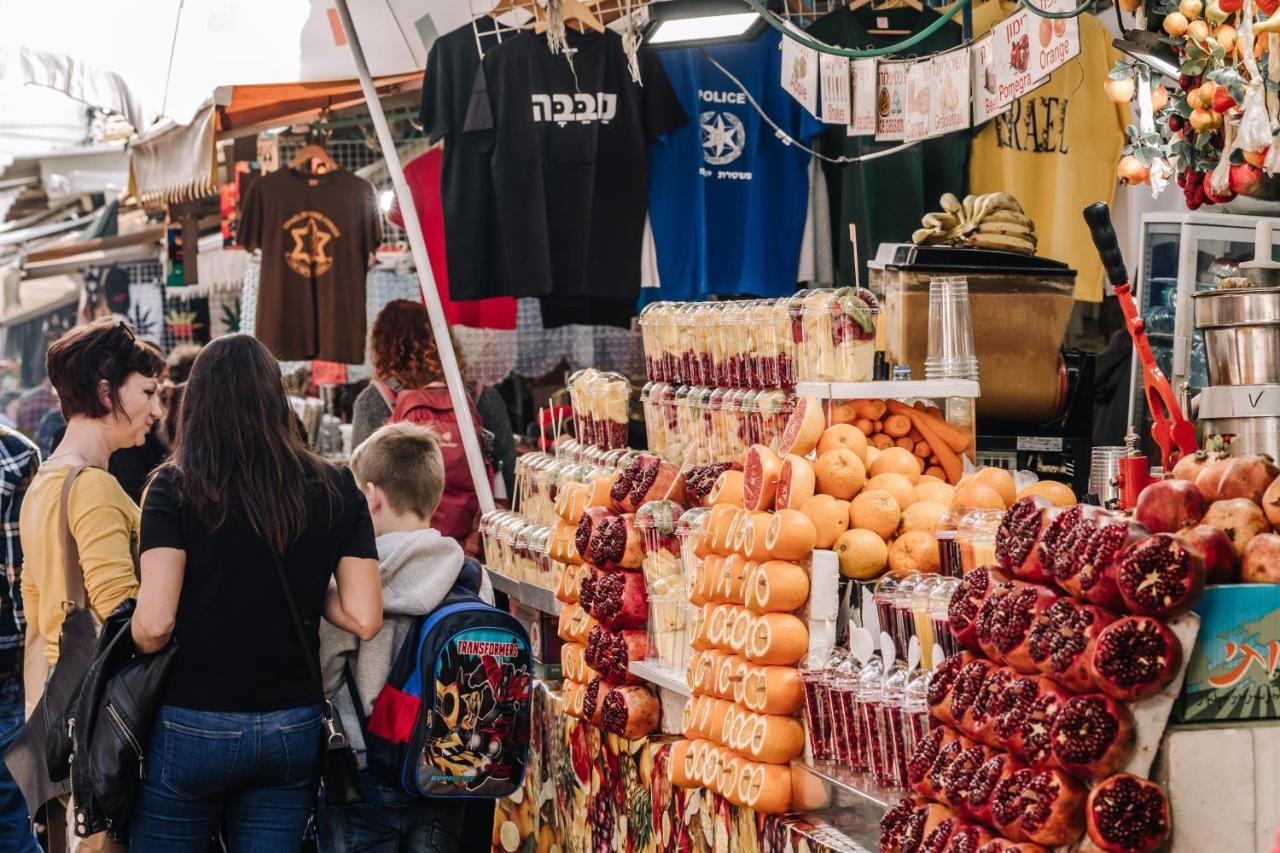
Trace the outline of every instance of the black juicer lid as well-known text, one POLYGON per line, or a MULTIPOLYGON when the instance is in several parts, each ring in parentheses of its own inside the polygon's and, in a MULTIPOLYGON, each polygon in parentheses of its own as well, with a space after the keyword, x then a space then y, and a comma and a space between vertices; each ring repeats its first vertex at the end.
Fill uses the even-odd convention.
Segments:
POLYGON ((890 244, 881 244, 871 267, 899 271, 942 272, 956 273, 968 269, 983 273, 1030 275, 1076 276, 1076 272, 1063 262, 1022 253, 999 250, 934 245, 890 244))

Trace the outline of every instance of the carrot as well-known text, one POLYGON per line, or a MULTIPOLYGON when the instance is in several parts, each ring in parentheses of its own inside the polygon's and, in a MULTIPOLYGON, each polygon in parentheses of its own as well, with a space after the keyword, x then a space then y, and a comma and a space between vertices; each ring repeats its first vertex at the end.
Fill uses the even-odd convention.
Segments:
POLYGON ((931 446, 926 442, 920 441, 916 443, 913 451, 916 456, 926 460, 932 453, 931 446))
POLYGON ((936 454, 931 453, 927 460, 930 466, 936 466, 940 463, 936 454))
POLYGON ((865 435, 870 435, 873 433, 874 429, 872 421, 866 418, 859 418, 854 421, 853 425, 865 435))
POLYGON ((933 476, 939 479, 946 480, 945 473, 940 467, 934 466, 930 466, 924 473, 929 476, 933 476))
POLYGON ((894 446, 893 441, 886 433, 876 433, 869 438, 869 444, 881 450, 884 450, 894 446))
POLYGON ((933 451, 938 457, 940 463, 946 474, 947 482, 956 483, 963 474, 963 465, 955 451, 942 440, 938 438, 933 429, 935 422, 926 415, 914 410, 910 410, 912 414, 909 417, 916 427, 923 435, 933 451))
POLYGON ((883 430, 883 422, 877 419, 872 421, 872 434, 880 434, 883 430))
POLYGON ((922 433, 926 431, 917 423, 917 418, 926 419, 936 436, 942 439, 951 450, 958 454, 968 449, 970 445, 970 439, 965 433, 947 422, 938 414, 932 414, 913 409, 898 401, 889 401, 889 409, 896 414, 912 417, 913 422, 922 433))
POLYGON ((854 402, 854 409, 858 416, 874 421, 880 420, 884 417, 886 410, 886 406, 885 401, 876 399, 868 399, 854 402))
POLYGON ((913 428, 908 434, 909 439, 910 438, 915 442, 919 442, 923 440, 923 438, 919 431, 913 428))
POLYGON ((894 446, 911 451, 914 449, 915 442, 911 438, 903 436, 899 438, 894 442, 894 446))
POLYGON ((908 417, 903 414, 895 414, 888 417, 884 420, 884 432, 895 439, 905 437, 911 429, 911 422, 908 417))

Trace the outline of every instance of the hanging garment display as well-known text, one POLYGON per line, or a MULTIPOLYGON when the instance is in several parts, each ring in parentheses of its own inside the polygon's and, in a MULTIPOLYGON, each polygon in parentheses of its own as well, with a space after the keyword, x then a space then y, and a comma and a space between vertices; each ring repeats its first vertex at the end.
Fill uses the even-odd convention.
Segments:
MULTIPOLYGON (((469 101, 483 52, 501 43, 495 20, 488 16, 483 16, 434 40, 426 61, 419 118, 431 144, 444 140, 443 160, 438 189, 441 204, 448 272, 446 280, 449 296, 458 301, 515 293, 502 253, 494 252, 491 242, 497 229, 488 151, 481 145, 478 137, 463 133, 469 101)), ((440 264, 432 263, 440 282, 440 264)), ((511 323, 513 328, 515 307, 511 305, 511 323)))
POLYGON ((256 310, 256 336, 282 360, 319 359, 348 363, 363 363, 365 350, 365 281, 370 259, 381 241, 381 222, 375 191, 367 181, 342 168, 314 175, 286 167, 257 179, 250 187, 244 201, 239 236, 246 250, 261 249, 261 269, 256 310))
POLYGON ((751 103, 752 98, 774 122, 795 140, 811 140, 823 126, 779 86, 781 63, 778 34, 770 29, 752 42, 662 51, 658 54, 685 111, 693 121, 661 137, 651 145, 650 210, 661 288, 645 290, 646 301, 698 299, 710 294, 784 295, 794 293, 808 197, 808 153, 783 142, 751 103), (711 62, 712 58, 743 83, 745 91, 711 62))
MULTIPOLYGON (((500 225, 497 251, 517 274, 517 295, 588 298, 624 305, 629 301, 628 320, 639 290, 642 234, 648 201, 648 142, 686 123, 685 115, 658 60, 647 51, 639 54, 641 84, 632 79, 620 36, 611 31, 579 33, 568 30, 566 51, 552 55, 543 38, 527 32, 515 33, 487 52, 475 82, 466 127, 491 153, 491 172, 500 225)), ((605 309, 591 308, 585 322, 607 321, 605 309)))
MULTIPOLYGON (((1116 186, 1115 171, 1129 121, 1127 104, 1113 105, 1106 97, 1103 85, 1119 54, 1111 45, 1111 35, 1096 17, 1087 13, 1079 15, 1080 54, 1051 75, 1048 82, 1013 103, 1008 111, 994 118, 973 136, 969 187, 973 194, 1000 191, 1014 195, 1037 226, 1040 255, 1068 263, 1076 272, 1076 299, 1095 302, 1102 299, 1103 269, 1080 211, 1092 201, 1113 201, 1116 186)), ((991 0, 974 11, 974 32, 980 36, 1019 8, 1014 4, 991 0)))
MULTIPOLYGON (((842 283, 853 283, 855 267, 850 232, 852 225, 856 233, 858 280, 864 286, 868 283, 867 266, 881 242, 906 243, 923 215, 930 211, 944 192, 965 196, 969 137, 963 133, 953 133, 924 141, 896 153, 848 165, 824 164, 832 208, 833 241, 838 248, 838 277, 842 283)), ((909 8, 866 9, 855 12, 844 6, 812 23, 807 33, 830 45, 858 49, 886 47, 904 39, 902 35, 878 34, 867 29, 869 25, 879 30, 903 28, 915 36, 939 18, 931 8, 919 13, 909 8), (872 16, 864 24, 864 15, 872 16)), ((870 135, 850 136, 846 126, 831 126, 821 135, 821 150, 829 157, 859 157, 902 144, 895 141, 879 141, 870 135)), ((909 50, 914 55, 923 56, 956 47, 961 43, 961 28, 949 23, 909 50)))

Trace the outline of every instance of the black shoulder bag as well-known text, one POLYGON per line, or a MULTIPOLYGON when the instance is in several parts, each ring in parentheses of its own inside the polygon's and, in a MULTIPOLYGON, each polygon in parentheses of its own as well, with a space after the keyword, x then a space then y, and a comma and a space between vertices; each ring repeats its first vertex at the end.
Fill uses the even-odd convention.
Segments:
POLYGON ((316 687, 322 698, 327 740, 322 767, 322 784, 326 802, 336 805, 344 805, 360 801, 362 797, 359 788, 357 760, 331 704, 324 695, 323 684, 318 663, 307 640, 306 635, 285 571, 281 556, 268 544, 285 597, 299 643, 316 687))

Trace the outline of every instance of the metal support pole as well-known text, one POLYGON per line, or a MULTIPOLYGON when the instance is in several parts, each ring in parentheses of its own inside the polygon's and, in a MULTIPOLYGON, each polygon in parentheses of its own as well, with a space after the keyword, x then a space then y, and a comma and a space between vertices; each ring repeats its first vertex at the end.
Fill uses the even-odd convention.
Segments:
POLYGON ((491 484, 487 477, 483 455, 471 415, 471 408, 440 301, 417 211, 410 191, 346 0, 335 0, 337 8, 386 165, 390 174, 417 270, 419 287, 430 318, 448 388, 461 433, 461 438, 482 512, 487 512, 495 508, 491 484))

